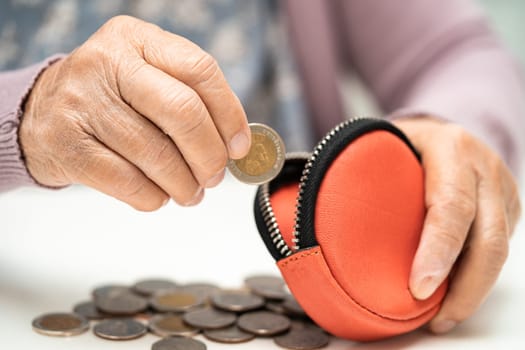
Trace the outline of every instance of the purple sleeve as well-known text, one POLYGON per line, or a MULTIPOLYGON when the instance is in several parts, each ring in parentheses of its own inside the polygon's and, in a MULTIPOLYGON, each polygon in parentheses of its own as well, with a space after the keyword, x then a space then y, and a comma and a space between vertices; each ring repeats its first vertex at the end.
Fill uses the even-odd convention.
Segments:
POLYGON ((344 17, 342 31, 349 58, 377 97, 384 111, 397 115, 416 112, 433 114, 458 123, 477 136, 499 153, 516 174, 525 156, 525 86, 521 70, 517 62, 503 46, 491 28, 485 15, 473 0, 440 0, 430 1, 408 0, 401 3, 397 1, 370 0, 366 1, 341 1, 341 12, 344 17))
POLYGON ((52 63, 59 59, 62 56, 54 56, 42 62, 26 68, 14 71, 0 72, 0 192, 9 190, 24 185, 36 185, 36 183, 29 173, 25 165, 22 152, 18 140, 18 131, 23 111, 23 107, 24 103, 40 73, 52 63))

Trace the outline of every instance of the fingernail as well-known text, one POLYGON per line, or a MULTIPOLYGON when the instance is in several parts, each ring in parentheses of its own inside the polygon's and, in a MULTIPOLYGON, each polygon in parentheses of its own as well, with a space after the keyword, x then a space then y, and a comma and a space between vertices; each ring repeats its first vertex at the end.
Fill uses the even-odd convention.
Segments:
POLYGON ((439 334, 446 333, 453 329, 457 324, 455 321, 451 320, 442 320, 437 322, 431 327, 432 331, 439 334))
POLYGON ((205 187, 208 188, 214 187, 218 185, 223 179, 225 175, 225 171, 223 170, 220 171, 220 172, 207 181, 205 187))
POLYGON ((193 206, 197 204, 202 200, 204 193, 204 189, 201 187, 199 187, 199 189, 192 198, 192 199, 183 205, 188 206, 193 206))
POLYGON ((415 298, 421 300, 427 299, 429 297, 435 292, 439 285, 441 281, 437 277, 433 275, 429 275, 422 278, 419 282, 415 284, 415 288, 412 292, 415 298))
POLYGON ((249 139, 245 132, 243 131, 242 131, 238 133, 230 140, 229 147, 230 157, 234 159, 237 159, 242 157, 248 152, 249 144, 249 139))

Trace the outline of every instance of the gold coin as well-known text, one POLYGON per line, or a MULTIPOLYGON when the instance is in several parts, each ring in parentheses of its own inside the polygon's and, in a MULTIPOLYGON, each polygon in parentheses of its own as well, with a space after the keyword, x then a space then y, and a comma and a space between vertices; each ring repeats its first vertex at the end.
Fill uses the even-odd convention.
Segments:
POLYGON ((276 131, 266 125, 255 123, 249 124, 252 136, 252 140, 251 147, 248 153, 244 158, 236 160, 229 160, 228 167, 231 173, 239 180, 248 184, 262 184, 270 181, 278 175, 284 165, 285 155, 285 149, 283 141, 276 131))

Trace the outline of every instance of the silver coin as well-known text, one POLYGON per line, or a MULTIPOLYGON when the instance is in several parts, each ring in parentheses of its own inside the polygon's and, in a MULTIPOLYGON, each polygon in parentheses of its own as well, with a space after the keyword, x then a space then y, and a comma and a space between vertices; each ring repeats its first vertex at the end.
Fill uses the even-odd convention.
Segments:
POLYGON ((279 174, 284 164, 285 158, 285 150, 284 143, 276 131, 266 125, 255 123, 249 124, 251 132, 251 138, 252 140, 250 149, 248 153, 244 158, 236 160, 229 159, 227 166, 231 173, 239 180, 245 183, 252 184, 262 184, 270 181, 279 174))
POLYGON ((270 311, 279 314, 287 314, 286 311, 282 305, 282 302, 274 301, 267 301, 265 304, 265 308, 270 311))
POLYGON ((249 341, 255 338, 255 335, 241 330, 236 326, 229 326, 231 327, 220 329, 214 329, 204 330, 203 335, 208 339, 217 342, 234 344, 232 343, 240 343, 249 341))
POLYGON ((175 289, 178 285, 171 280, 163 279, 147 279, 136 282, 133 286, 132 289, 139 294, 146 296, 150 296, 161 291, 171 290, 175 289))
POLYGON ((279 277, 275 276, 267 275, 257 275, 246 278, 244 282, 253 293, 263 297, 267 299, 278 300, 282 300, 289 295, 284 289, 285 283, 283 279, 279 277))
POLYGON ((128 286, 120 285, 104 285, 96 288, 92 291, 92 295, 94 299, 101 297, 110 297, 121 294, 131 292, 130 288, 128 286))
POLYGON ((285 299, 282 304, 283 307, 286 312, 289 316, 298 317, 307 317, 306 313, 297 301, 293 296, 289 295, 285 299))
POLYGON ((73 313, 48 313, 35 318, 32 323, 33 330, 41 334, 52 336, 72 336, 80 334, 89 329, 89 321, 84 316, 73 313))
POLYGON ((244 312, 260 308, 260 307, 264 306, 264 299, 260 297, 246 292, 236 291, 223 291, 213 295, 211 298, 211 301, 214 306, 220 309, 236 312, 244 312))
POLYGON ((147 309, 148 305, 148 301, 144 298, 132 293, 128 291, 120 293, 116 291, 104 296, 96 297, 94 301, 97 308, 106 313, 112 315, 124 316, 125 315, 134 315, 147 309))
POLYGON ((233 325, 236 321, 237 317, 234 313, 223 311, 218 310, 208 307, 188 312, 183 315, 184 322, 192 326, 203 329, 218 329, 226 327, 233 325))
POLYGON ((318 349, 324 347, 328 345, 330 340, 329 336, 322 331, 323 330, 307 327, 300 329, 293 329, 289 332, 285 334, 278 336, 274 338, 274 342, 278 345, 285 348, 297 350, 309 350, 318 349))
POLYGON ((167 291, 158 293, 153 296, 150 301, 150 305, 156 310, 160 312, 184 312, 200 306, 204 304, 205 300, 204 298, 198 295, 187 292, 182 292, 176 290, 172 291, 167 291))
POLYGON ((151 318, 149 323, 149 327, 152 332, 162 337, 172 336, 176 336, 191 337, 199 333, 200 329, 187 324, 183 321, 182 316, 173 314, 164 314, 160 315, 157 315, 151 318))
POLYGON ((97 309, 96 304, 92 301, 86 301, 77 304, 74 306, 73 311, 74 312, 83 316, 89 320, 100 320, 111 316, 109 315, 104 313, 97 309))
POLYGON ((207 300, 214 294, 221 290, 219 287, 213 284, 204 282, 197 282, 195 283, 191 283, 180 286, 176 289, 178 291, 192 294, 197 295, 207 300))
POLYGON ((239 328, 247 332, 261 336, 272 336, 284 332, 290 328, 291 324, 290 319, 285 316, 266 311, 256 311, 241 315, 238 320, 237 324, 239 328))
POLYGON ((101 322, 96 325, 93 330, 94 334, 102 338, 112 340, 128 340, 137 338, 142 336, 147 333, 147 329, 145 325, 139 322, 132 319, 127 318, 125 319, 109 319, 101 322))
POLYGON ((206 350, 206 345, 202 342, 194 339, 181 337, 169 337, 158 341, 153 344, 151 348, 153 350, 206 350))

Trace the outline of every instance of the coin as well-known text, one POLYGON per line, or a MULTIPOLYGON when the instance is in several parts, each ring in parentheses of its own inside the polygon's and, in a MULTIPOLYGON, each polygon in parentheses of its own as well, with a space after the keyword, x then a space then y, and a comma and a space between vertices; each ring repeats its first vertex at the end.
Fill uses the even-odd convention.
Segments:
POLYGON ((249 341, 255 338, 255 334, 248 333, 241 330, 236 326, 229 326, 231 327, 220 329, 213 329, 205 330, 203 334, 208 339, 216 342, 227 343, 240 343, 249 341))
POLYGON ((93 330, 94 334, 102 338, 112 340, 128 340, 137 338, 142 336, 148 332, 146 326, 139 322, 129 318, 124 318, 122 319, 109 319, 101 322, 96 325, 93 330))
POLYGON ((94 298, 105 297, 109 297, 117 295, 124 293, 130 292, 130 288, 126 286, 122 285, 104 285, 96 288, 92 291, 92 295, 94 298))
POLYGON ((181 337, 169 337, 163 339, 156 342, 152 345, 151 350, 206 350, 206 345, 202 342, 194 339, 181 337))
POLYGON ((146 296, 150 296, 161 291, 167 290, 171 290, 177 287, 177 284, 172 281, 165 279, 146 279, 137 282, 133 285, 132 289, 139 294, 146 296))
POLYGON ((300 350, 305 350, 318 349, 327 346, 329 343, 329 336, 322 331, 314 328, 306 327, 301 329, 293 329, 289 332, 285 334, 278 336, 274 338, 274 342, 278 345, 289 349, 300 350))
POLYGON ((132 315, 145 310, 148 306, 148 301, 144 298, 136 295, 129 291, 114 291, 104 296, 95 297, 95 304, 97 308, 106 313, 113 315, 132 315))
POLYGON ((109 315, 105 314, 97 309, 94 302, 92 301, 86 301, 77 304, 74 306, 73 311, 74 312, 83 316, 89 320, 100 320, 109 316, 109 315))
POLYGON ((89 323, 87 319, 81 315, 70 313, 48 313, 35 318, 32 323, 33 329, 37 332, 45 335, 56 336, 71 336, 80 334, 89 329, 89 323))
POLYGON ((153 296, 150 302, 151 306, 156 310, 162 312, 183 312, 198 306, 202 305, 204 302, 204 298, 196 295, 185 292, 171 291, 159 293, 153 296))
POLYGON ((250 333, 262 336, 272 336, 283 332, 289 329, 291 325, 290 319, 285 316, 266 311, 256 311, 241 315, 238 320, 237 324, 240 329, 250 333))
POLYGON ((207 307, 189 312, 183 315, 183 321, 192 326, 203 329, 217 329, 227 327, 235 323, 237 318, 234 313, 222 311, 207 307))
POLYGON ((236 160, 229 159, 228 164, 228 168, 233 175, 240 181, 250 184, 262 184, 270 181, 278 175, 284 165, 285 157, 285 149, 283 141, 276 131, 266 125, 255 123, 249 124, 251 132, 251 146, 249 152, 244 158, 236 160))
POLYGON ((282 278, 274 276, 268 275, 256 275, 245 279, 245 283, 248 287, 253 293, 261 296, 267 299, 281 300, 287 297, 288 293, 284 289, 285 282, 282 278))
POLYGON ((212 304, 216 307, 224 310, 236 312, 243 312, 252 310, 257 309, 264 306, 264 299, 258 296, 249 293, 237 291, 223 291, 213 295, 211 298, 212 304))
POLYGON ((282 305, 287 314, 291 316, 300 317, 307 317, 307 314, 293 296, 290 295, 286 297, 287 298, 283 301, 282 305))
POLYGON ((282 302, 270 301, 269 301, 265 303, 265 308, 270 311, 275 313, 282 314, 286 314, 286 311, 282 305, 282 302))
POLYGON ((173 314, 164 314, 162 315, 157 315, 152 318, 149 323, 149 327, 152 332, 162 337, 171 336, 179 336, 190 337, 195 335, 199 333, 200 329, 191 326, 184 323, 182 316, 173 314))
POLYGON ((209 297, 220 290, 220 288, 214 284, 202 282, 198 282, 196 283, 191 283, 184 285, 180 286, 175 290, 182 292, 193 294, 201 297, 205 299, 209 299, 209 297))

